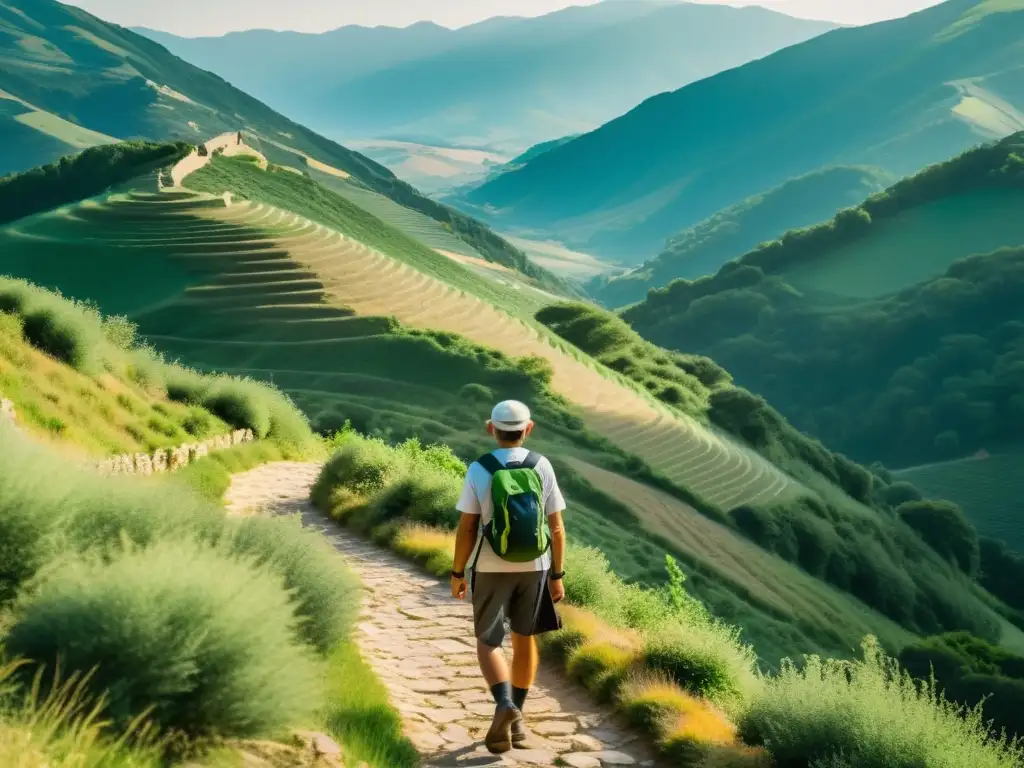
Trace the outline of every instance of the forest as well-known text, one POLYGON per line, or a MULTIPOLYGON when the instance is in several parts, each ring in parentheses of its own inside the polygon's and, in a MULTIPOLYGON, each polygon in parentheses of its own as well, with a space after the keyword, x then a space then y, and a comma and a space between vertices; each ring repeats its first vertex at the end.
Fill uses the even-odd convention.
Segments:
POLYGON ((858 460, 900 467, 964 456, 1014 443, 1024 431, 1024 323, 1020 320, 1024 291, 1024 247, 969 257, 953 264, 943 275, 884 299, 847 306, 824 307, 806 301, 794 288, 752 266, 742 266, 716 278, 720 291, 708 292, 710 280, 674 283, 671 302, 660 296, 625 312, 625 317, 643 337, 665 347, 708 355, 727 368, 741 384, 764 396, 798 428, 858 460))
POLYGON ((29 215, 100 194, 114 185, 130 180, 146 170, 173 164, 193 151, 193 145, 180 142, 163 144, 139 141, 128 141, 87 149, 76 155, 68 155, 51 164, 0 178, 0 224, 8 223, 29 215))

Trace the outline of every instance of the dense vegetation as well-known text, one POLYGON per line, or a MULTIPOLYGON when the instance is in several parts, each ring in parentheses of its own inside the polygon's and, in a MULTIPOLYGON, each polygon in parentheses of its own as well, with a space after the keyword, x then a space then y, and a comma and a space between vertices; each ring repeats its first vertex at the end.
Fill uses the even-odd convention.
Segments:
POLYGON ((992 721, 991 728, 997 734, 1004 728, 1010 736, 1024 734, 1024 658, 964 633, 953 633, 928 638, 903 648, 898 657, 901 665, 914 677, 921 680, 936 679, 939 689, 950 700, 973 708, 983 703, 984 719, 992 721))
MULTIPOLYGON (((682 573, 670 557, 667 584, 658 590, 626 585, 610 573, 607 560, 597 550, 576 547, 569 551, 562 630, 544 638, 543 650, 599 698, 613 702, 633 722, 652 736, 666 758, 695 765, 764 766, 766 750, 777 765, 833 767, 911 765, 944 768, 974 765, 994 768, 1024 764, 1024 756, 1016 746, 990 736, 977 711, 967 718, 927 687, 919 687, 869 640, 864 643, 864 659, 851 662, 810 658, 802 668, 787 663, 779 676, 759 674, 751 650, 737 640, 737 632, 713 616, 685 591, 682 573), (709 710, 700 697, 715 703, 720 710, 709 710)), ((337 451, 314 486, 314 499, 324 512, 440 574, 450 570, 456 518, 452 508, 464 467, 447 448, 410 442, 394 447, 345 431, 336 438, 337 451)))
POLYGON ((103 477, 74 466, 0 425, 0 537, 3 553, 0 575, 0 602, 7 616, 1 641, 7 655, 30 662, 15 674, 23 692, 41 674, 44 692, 56 675, 78 680, 89 708, 98 704, 112 734, 133 734, 145 720, 162 751, 178 754, 195 751, 226 737, 273 736, 296 724, 313 723, 322 704, 322 658, 346 638, 358 601, 355 581, 322 537, 287 519, 226 519, 223 511, 194 495, 175 478, 158 481, 103 477))
POLYGON ((76 155, 62 157, 58 162, 0 178, 0 224, 100 194, 115 185, 129 180, 149 170, 175 163, 193 150, 192 145, 182 143, 164 144, 131 141, 91 148, 76 155))
MULTIPOLYGON (((86 434, 89 414, 106 421, 120 421, 104 400, 116 401, 129 415, 150 415, 145 427, 129 424, 123 428, 147 449, 174 446, 230 428, 250 428, 256 436, 303 451, 314 441, 308 422, 286 396, 271 386, 240 377, 205 375, 168 361, 139 339, 135 325, 123 317, 104 317, 91 305, 79 303, 21 280, 0 277, 0 339, 13 345, 7 357, 13 370, 0 378, 6 395, 15 399, 30 423, 62 438, 77 438, 91 448, 95 435, 86 434), (41 384, 36 377, 25 381, 17 377, 31 362, 13 346, 23 341, 81 374, 83 379, 72 392, 33 391, 41 384), (86 385, 111 372, 128 384, 124 391, 103 397, 103 388, 86 385), (49 411, 63 403, 66 421, 49 411), (15 391, 6 392, 8 382, 21 383, 15 391), (165 403, 147 406, 154 399, 165 403)), ((66 372, 46 371, 48 388, 70 376, 66 372)), ((113 452, 122 446, 107 444, 106 451, 113 452)))
POLYGON ((881 190, 890 177, 880 169, 842 166, 811 172, 721 211, 688 229, 671 237, 660 255, 624 275, 615 277, 601 276, 587 284, 588 292, 608 307, 618 307, 643 300, 651 288, 659 288, 678 278, 695 279, 714 273, 726 262, 749 251, 760 243, 773 240, 789 230, 810 225, 831 218, 837 210, 861 202, 867 194, 881 190))
POLYGON ((944 162, 935 164, 850 208, 842 211, 824 224, 788 231, 779 239, 766 242, 748 253, 738 255, 737 262, 728 268, 735 269, 737 264, 758 267, 768 274, 780 274, 809 261, 827 258, 829 253, 870 234, 872 226, 915 208, 943 198, 966 195, 983 188, 1024 187, 1024 133, 1017 133, 1000 141, 980 146, 944 162))
POLYGON ((708 359, 668 352, 644 341, 614 316, 584 305, 560 305, 540 311, 538 319, 600 361, 637 381, 669 405, 698 418, 703 417, 758 451, 806 484, 808 493, 796 500, 762 506, 746 506, 730 511, 727 521, 750 539, 823 580, 851 594, 911 630, 930 634, 938 627, 964 629, 992 638, 994 617, 976 603, 966 578, 977 574, 977 537, 964 521, 963 536, 970 540, 959 549, 959 543, 917 534, 945 521, 947 534, 963 516, 939 504, 912 506, 919 494, 907 499, 883 477, 832 451, 797 431, 761 398, 732 385, 729 375, 708 359))
POLYGON ((667 237, 745 199, 801 175, 835 164, 868 164, 904 176, 1006 130, 1002 111, 1024 106, 1016 72, 1021 64, 1019 41, 1024 30, 1024 8, 1015 0, 950 0, 906 17, 871 25, 838 29, 748 64, 651 98, 621 117, 473 191, 469 199, 507 227, 513 225, 537 231, 570 233, 566 244, 626 259, 657 252, 667 237))
POLYGON ((937 278, 885 299, 847 307, 819 308, 781 280, 747 264, 720 274, 713 281, 679 282, 625 313, 626 319, 646 338, 661 345, 710 355, 727 367, 740 382, 765 396, 797 426, 854 457, 899 466, 957 457, 1017 441, 1024 426, 1021 371, 1024 367, 1024 327, 1019 316, 1024 293, 1024 249, 1009 249, 962 259, 937 278))

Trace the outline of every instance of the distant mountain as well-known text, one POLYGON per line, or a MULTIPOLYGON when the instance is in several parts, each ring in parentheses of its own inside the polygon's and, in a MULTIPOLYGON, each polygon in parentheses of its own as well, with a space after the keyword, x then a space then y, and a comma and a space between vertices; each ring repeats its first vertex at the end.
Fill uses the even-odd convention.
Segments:
POLYGON ((324 137, 287 118, 213 74, 183 61, 155 42, 116 25, 109 24, 81 10, 49 0, 0 0, 0 175, 52 161, 75 150, 128 138, 197 142, 225 132, 242 130, 273 162, 307 168, 307 157, 357 187, 370 189, 443 223, 487 258, 525 272, 558 291, 561 282, 529 262, 524 255, 475 220, 428 199, 379 164, 324 137))
POLYGON ((333 136, 401 139, 519 151, 532 144, 591 129, 651 96, 762 56, 835 27, 831 23, 801 20, 761 9, 739 9, 656 0, 616 0, 583 7, 573 7, 538 18, 499 18, 453 31, 423 23, 405 29, 348 27, 320 35, 258 31, 231 34, 222 38, 184 39, 146 31, 180 56, 223 77, 297 119, 333 136))
POLYGON ((586 286, 590 294, 609 307, 618 307, 645 299, 650 289, 661 287, 678 278, 694 279, 715 273, 725 262, 744 254, 760 243, 778 238, 786 231, 811 225, 832 218, 839 209, 858 204, 869 194, 880 191, 896 179, 878 168, 838 166, 804 175, 726 209, 671 238, 659 256, 622 276, 596 278, 586 286))
POLYGON ((765 58, 650 99, 626 115, 470 192, 467 200, 503 226, 552 233, 568 245, 635 262, 655 251, 668 235, 789 179, 832 164, 870 164, 904 176, 985 139, 1004 136, 1024 126, 1024 2, 1020 0, 949 0, 943 4, 904 18, 863 27, 838 29, 765 58))

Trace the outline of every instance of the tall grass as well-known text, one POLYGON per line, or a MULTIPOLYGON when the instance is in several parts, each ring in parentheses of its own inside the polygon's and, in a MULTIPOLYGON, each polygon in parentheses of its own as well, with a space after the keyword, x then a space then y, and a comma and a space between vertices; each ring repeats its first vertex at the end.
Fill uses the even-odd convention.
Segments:
POLYGON ((92 377, 108 371, 153 393, 194 407, 180 426, 183 431, 198 437, 207 432, 212 413, 232 427, 251 429, 256 436, 299 449, 307 449, 315 442, 308 421, 287 395, 271 385, 250 379, 221 375, 206 375, 166 361, 140 338, 134 324, 123 316, 103 317, 94 305, 73 300, 24 281, 0 276, 0 311, 20 319, 25 340, 44 353, 92 377))
POLYGON ((92 673, 85 685, 94 700, 106 696, 106 710, 118 730, 126 730, 139 718, 146 717, 168 737, 190 743, 225 736, 255 736, 282 731, 289 726, 309 722, 321 701, 318 695, 319 673, 310 653, 292 641, 298 629, 294 608, 278 574, 247 562, 226 558, 209 548, 187 542, 160 542, 146 550, 130 551, 109 564, 78 559, 56 566, 31 590, 19 597, 5 644, 10 653, 45 666, 51 672, 59 667, 92 673))
MULTIPOLYGON (((32 444, 5 425, 0 425, 0 582, 9 616, 3 623, 5 653, 34 662, 48 681, 57 673, 81 676, 83 699, 93 705, 103 700, 111 734, 128 732, 143 714, 159 729, 167 750, 187 752, 218 738, 277 735, 290 725, 309 725, 323 702, 320 685, 322 658, 347 637, 358 603, 354 578, 326 542, 291 519, 226 519, 223 510, 196 494, 175 478, 104 478, 81 469, 32 444)), ((27 669, 18 679, 26 686, 33 673, 27 669)))
POLYGON ((44 687, 38 674, 30 685, 27 695, 18 692, 13 679, 23 663, 15 663, 0 667, 0 764, 7 768, 158 768, 160 761, 145 727, 141 723, 132 733, 112 741, 105 738, 102 703, 93 703, 85 695, 85 678, 78 676, 44 687))
POLYGON ((750 743, 767 745, 779 768, 814 765, 823 768, 888 768, 892 766, 920 766, 924 768, 1010 768, 1024 765, 1024 748, 1003 738, 991 739, 980 709, 965 711, 943 699, 930 683, 917 683, 892 660, 884 655, 871 637, 863 644, 863 658, 849 663, 810 657, 801 669, 787 662, 778 677, 768 680, 760 696, 756 697, 739 721, 741 735, 750 743))

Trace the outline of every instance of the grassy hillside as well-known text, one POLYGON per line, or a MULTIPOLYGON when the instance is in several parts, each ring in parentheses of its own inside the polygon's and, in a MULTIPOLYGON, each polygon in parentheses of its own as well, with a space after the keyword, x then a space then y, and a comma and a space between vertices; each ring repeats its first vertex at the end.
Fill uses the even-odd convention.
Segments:
POLYGON ((1012 202, 1020 196, 1024 162, 1019 158, 1023 139, 1018 135, 930 168, 820 226, 791 232, 723 267, 717 275, 695 281, 678 280, 624 313, 624 318, 646 338, 667 347, 710 355, 730 370, 742 384, 763 395, 800 428, 860 460, 906 466, 962 456, 1017 443, 1022 437, 1018 405, 1019 325, 1023 233, 1012 202), (970 254, 1010 245, 987 255, 970 254))
POLYGON ((467 198, 498 225, 561 233, 569 246, 588 246, 599 253, 635 259, 660 247, 664 238, 784 181, 832 164, 869 164, 903 176, 979 142, 1024 128, 1024 96, 1017 85, 1024 58, 1019 43, 1024 31, 1024 4, 1001 0, 949 0, 902 19, 861 27, 840 29, 647 101, 629 113, 471 192, 467 198))
POLYGON ((424 24, 404 29, 345 28, 320 35, 254 32, 197 40, 160 39, 177 54, 224 77, 236 85, 329 135, 405 139, 419 143, 493 148, 514 153, 539 142, 589 129, 631 108, 649 96, 745 62, 831 29, 832 24, 795 19, 761 9, 714 8, 652 0, 570 7, 538 18, 501 18, 451 31, 424 24))
MULTIPOLYGON (((322 431, 335 430, 348 421, 366 431, 392 438, 443 439, 469 459, 482 450, 481 417, 495 397, 519 397, 532 403, 541 427, 539 449, 592 468, 657 488, 702 515, 724 539, 743 547, 743 530, 728 512, 785 520, 786 509, 813 510, 818 494, 842 495, 822 478, 794 479, 753 450, 715 430, 700 413, 667 407, 637 382, 473 295, 473 274, 425 248, 416 251, 397 233, 353 206, 346 208, 331 196, 313 197, 304 178, 286 171, 261 171, 254 163, 220 158, 194 176, 220 194, 227 182, 255 199, 226 206, 223 199, 185 192, 151 194, 124 192, 17 222, 3 231, 2 268, 97 302, 108 311, 129 315, 159 350, 194 367, 268 379, 289 393, 322 431), (294 205, 334 226, 328 227, 259 200, 294 205), (353 237, 368 239, 385 252, 371 250, 353 237)), ((672 553, 700 580, 702 596, 725 613, 739 617, 770 659, 787 652, 779 637, 790 637, 793 647, 849 653, 867 626, 894 645, 903 632, 877 610, 912 628, 964 628, 994 638, 997 618, 961 588, 941 562, 930 562, 931 582, 946 585, 915 596, 914 563, 904 562, 891 541, 879 559, 858 560, 864 586, 827 587, 810 574, 805 578, 771 552, 783 552, 782 539, 758 541, 778 563, 787 591, 829 593, 835 609, 816 618, 805 611, 792 629, 782 631, 788 615, 751 592, 748 578, 695 551, 686 528, 664 527, 655 504, 631 508, 582 484, 577 492, 590 541, 615 551, 616 568, 640 581, 662 578, 651 565, 672 553), (909 617, 906 605, 944 605, 909 617), (900 600, 888 597, 888 583, 900 585, 900 600)))
POLYGON ((273 161, 305 168, 307 157, 350 176, 353 181, 444 224, 488 259, 528 274, 557 291, 562 284, 479 222, 426 198, 382 166, 319 135, 285 117, 216 76, 175 57, 157 43, 70 6, 47 0, 2 0, 0 8, 0 135, 0 173, 24 170, 93 144, 133 138, 194 143, 223 133, 241 130, 278 150, 273 161))
POLYGON ((1020 524, 1024 509, 1024 452, 1019 448, 1013 451, 980 457, 920 466, 895 473, 898 478, 912 483, 929 496, 947 498, 961 506, 981 535, 1005 542, 1013 551, 1024 552, 1024 531, 1020 524))
POLYGON ((773 240, 789 230, 808 226, 832 218, 838 210, 858 204, 868 195, 881 190, 894 180, 880 169, 841 166, 820 170, 792 180, 726 209, 669 239, 665 249, 654 259, 621 276, 596 278, 587 285, 588 292, 606 306, 617 307, 643 300, 650 289, 661 287, 678 278, 694 279, 714 273, 726 262, 748 252, 760 243, 773 240))

